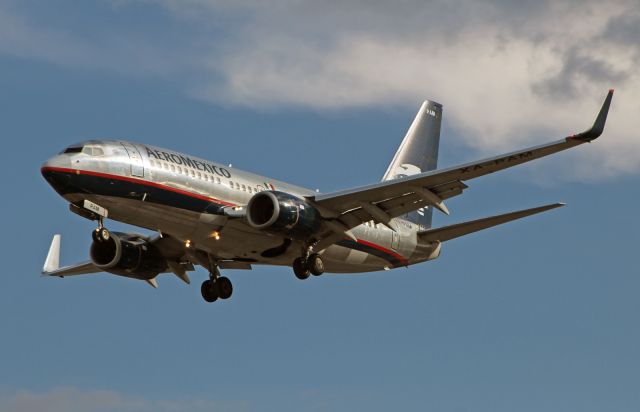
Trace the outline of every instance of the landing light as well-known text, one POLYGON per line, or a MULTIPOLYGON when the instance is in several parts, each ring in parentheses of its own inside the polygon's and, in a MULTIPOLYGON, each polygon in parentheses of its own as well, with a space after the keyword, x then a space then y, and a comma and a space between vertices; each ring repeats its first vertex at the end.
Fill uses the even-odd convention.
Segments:
POLYGON ((186 240, 185 242, 185 246, 186 248, 190 248, 191 244, 191 241, 190 240, 186 240))
POLYGON ((211 237, 215 239, 215 240, 219 240, 220 238, 220 233, 217 231, 213 231, 210 236, 211 237))

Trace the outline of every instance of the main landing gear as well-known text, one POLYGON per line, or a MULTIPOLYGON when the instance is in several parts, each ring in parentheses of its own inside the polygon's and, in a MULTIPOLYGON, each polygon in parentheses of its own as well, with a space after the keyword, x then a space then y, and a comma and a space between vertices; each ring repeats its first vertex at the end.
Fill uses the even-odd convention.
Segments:
POLYGON ((203 282, 201 286, 201 293, 204 300, 210 303, 214 302, 218 299, 224 300, 231 297, 233 290, 231 281, 226 277, 221 276, 217 266, 212 263, 209 276, 211 278, 203 282))
POLYGON ((306 256, 301 257, 294 260, 292 265, 295 276, 299 279, 303 280, 308 278, 312 274, 315 276, 319 276, 324 273, 325 268, 324 263, 320 255, 315 253, 311 253, 306 256))

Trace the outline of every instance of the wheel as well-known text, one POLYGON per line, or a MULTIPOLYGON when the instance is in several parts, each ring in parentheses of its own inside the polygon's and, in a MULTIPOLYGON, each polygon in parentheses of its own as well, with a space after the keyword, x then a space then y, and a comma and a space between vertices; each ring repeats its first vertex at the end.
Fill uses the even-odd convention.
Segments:
POLYGON ((309 270, 314 276, 318 276, 324 273, 324 264, 322 258, 317 254, 313 254, 311 255, 310 255, 307 261, 307 266, 309 270))
POLYGON ((110 233, 108 229, 103 227, 95 230, 94 233, 95 237, 93 238, 99 241, 106 242, 110 239, 110 233))
POLYGON ((231 297, 233 290, 232 284, 230 280, 226 277, 220 277, 215 281, 218 291, 218 295, 220 299, 227 299, 231 297))
POLYGON ((310 275, 309 269, 308 268, 306 264, 303 260, 302 258, 297 258, 293 261, 293 265, 292 265, 294 273, 297 278, 302 280, 307 279, 310 275))
POLYGON ((217 286, 212 280, 207 280, 202 283, 201 288, 201 293, 204 300, 210 303, 215 302, 218 298, 218 290, 217 286))

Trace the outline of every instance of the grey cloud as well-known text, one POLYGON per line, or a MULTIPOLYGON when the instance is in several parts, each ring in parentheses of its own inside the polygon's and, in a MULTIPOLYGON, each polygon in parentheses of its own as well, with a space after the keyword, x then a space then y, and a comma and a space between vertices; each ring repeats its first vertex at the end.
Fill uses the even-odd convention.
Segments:
POLYGON ((564 55, 562 59, 562 68, 557 74, 549 78, 539 81, 531 86, 533 91, 542 95, 554 98, 563 98, 567 99, 576 97, 585 94, 580 92, 580 88, 585 79, 589 82, 598 84, 605 88, 611 87, 611 85, 623 83, 630 78, 630 74, 613 68, 604 60, 584 54, 575 47, 571 47, 564 55))
POLYGON ((622 45, 633 48, 640 54, 640 13, 631 13, 629 14, 624 14, 610 19, 603 34, 604 39, 613 44, 622 45))

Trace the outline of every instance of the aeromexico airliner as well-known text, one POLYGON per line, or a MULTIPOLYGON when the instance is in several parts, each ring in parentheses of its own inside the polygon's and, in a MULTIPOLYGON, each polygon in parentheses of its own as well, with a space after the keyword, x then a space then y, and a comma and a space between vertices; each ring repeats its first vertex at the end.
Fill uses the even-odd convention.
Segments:
POLYGON ((433 209, 449 214, 444 201, 463 192, 468 180, 517 165, 592 141, 602 134, 613 93, 610 89, 592 128, 551 143, 449 168, 436 169, 443 106, 433 101, 424 101, 380 183, 325 194, 169 150, 147 145, 115 140, 90 141, 70 146, 46 162, 41 169, 44 178, 68 202, 71 211, 99 223, 93 233, 88 262, 59 267, 60 235, 54 235, 42 275, 59 277, 102 272, 143 280, 156 287, 158 274, 172 273, 189 284, 188 272, 197 264, 209 270, 209 277, 201 286, 202 297, 208 302, 230 298, 233 287, 229 279, 220 275, 219 269, 251 269, 255 265, 291 266, 296 277, 303 279, 325 273, 355 273, 394 269, 434 259, 439 256, 443 242, 477 231, 562 206, 557 203, 438 228, 431 227, 433 209), (104 225, 106 217, 154 231, 154 236, 131 233, 110 232, 104 225))

